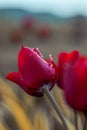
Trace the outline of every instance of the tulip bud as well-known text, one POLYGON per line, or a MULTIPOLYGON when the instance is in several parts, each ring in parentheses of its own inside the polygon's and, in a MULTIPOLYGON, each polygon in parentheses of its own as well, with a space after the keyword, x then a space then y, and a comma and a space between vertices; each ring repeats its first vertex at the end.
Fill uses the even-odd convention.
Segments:
POLYGON ((16 83, 22 88, 29 94, 33 96, 42 96, 43 94, 44 93, 40 90, 45 86, 43 85, 49 86, 49 90, 51 90, 54 85, 56 81, 57 75, 57 68, 55 64, 52 59, 53 58, 50 58, 47 60, 44 59, 42 55, 38 49, 39 48, 30 48, 22 46, 22 47, 19 52, 18 57, 18 72, 14 72, 10 73, 7 75, 7 79, 8 79, 16 83))

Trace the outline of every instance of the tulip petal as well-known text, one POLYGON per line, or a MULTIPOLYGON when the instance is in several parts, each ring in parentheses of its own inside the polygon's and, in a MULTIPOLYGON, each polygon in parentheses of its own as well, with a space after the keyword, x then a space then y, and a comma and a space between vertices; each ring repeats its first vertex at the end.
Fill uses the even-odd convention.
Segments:
POLYGON ((21 74, 17 72, 13 72, 11 73, 7 73, 9 74, 5 77, 9 80, 12 81, 17 84, 21 87, 23 87, 21 88, 25 90, 23 91, 25 91, 29 94, 33 96, 37 96, 38 97, 43 96, 43 93, 39 92, 40 91, 36 89, 32 89, 29 85, 30 84, 27 85, 23 78, 21 74))
POLYGON ((61 52, 58 57, 58 65, 61 66, 66 62, 72 62, 78 59, 76 58, 79 58, 80 54, 78 50, 75 50, 70 53, 62 52, 61 52))
POLYGON ((6 77, 7 79, 16 83, 19 85, 22 85, 22 81, 21 78, 22 80, 21 76, 22 77, 21 73, 15 72, 10 72, 12 73, 8 73, 6 77))
POLYGON ((66 63, 67 61, 70 62, 74 63, 80 56, 80 52, 77 50, 75 50, 73 51, 67 55, 66 59, 66 63))
POLYGON ((75 63, 76 60, 77 62, 77 58, 78 60, 81 56, 80 57, 80 52, 77 50, 75 50, 69 53, 63 52, 62 52, 59 54, 58 59, 58 63, 59 75, 57 79, 57 83, 63 90, 63 85, 62 80, 63 74, 66 69, 70 67, 68 66, 72 66, 70 65, 75 63))
POLYGON ((57 82, 58 86, 62 88, 63 90, 62 81, 62 76, 63 72, 62 74, 63 70, 63 66, 66 60, 66 58, 68 54, 69 53, 63 52, 61 52, 58 56, 58 68, 59 74, 58 72, 57 82))
POLYGON ((32 50, 36 52, 42 59, 43 57, 43 56, 40 52, 38 48, 32 48, 32 50))
POLYGON ((61 52, 58 56, 58 66, 62 66, 64 63, 68 54, 69 53, 63 52, 61 52))

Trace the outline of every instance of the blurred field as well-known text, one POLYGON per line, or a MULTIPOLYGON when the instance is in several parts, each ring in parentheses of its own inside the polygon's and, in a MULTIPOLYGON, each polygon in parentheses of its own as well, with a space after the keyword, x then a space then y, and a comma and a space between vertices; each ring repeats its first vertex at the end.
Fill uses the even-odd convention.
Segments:
POLYGON ((42 53, 46 59, 48 57, 50 53, 52 54, 55 61, 57 61, 57 56, 59 52, 64 51, 68 51, 68 52, 74 49, 78 49, 82 52, 81 53, 86 55, 87 41, 87 22, 85 18, 83 16, 81 20, 79 18, 71 21, 68 21, 64 23, 54 23, 49 24, 51 28, 51 32, 50 36, 46 37, 47 38, 42 38, 38 36, 38 31, 42 23, 38 21, 37 20, 35 24, 33 29, 26 32, 23 31, 20 25, 20 21, 14 21, 7 19, 0 19, 0 69, 0 74, 4 76, 5 76, 7 72, 15 70, 17 70, 17 58, 18 52, 21 46, 21 45, 25 45, 29 47, 35 47, 39 48, 42 53), (12 41, 11 36, 12 31, 17 32, 18 30, 19 40, 17 38, 17 41, 12 41))
MULTIPOLYGON (((57 116, 48 100, 47 101, 46 97, 38 98, 32 97, 28 95, 23 91, 16 85, 5 79, 6 74, 11 71, 16 71, 17 69, 17 55, 21 45, 25 45, 29 47, 38 47, 46 59, 48 57, 50 53, 52 54, 55 61, 57 64, 57 56, 59 52, 64 51, 70 51, 74 49, 78 49, 82 52, 80 53, 87 55, 87 35, 87 23, 86 18, 82 17, 77 17, 72 20, 73 21, 68 21, 64 23, 49 23, 50 27, 51 27, 51 31, 50 35, 44 38, 43 38, 38 35, 38 31, 43 22, 39 21, 38 21, 34 24, 34 28, 29 31, 23 31, 20 25, 20 21, 7 19, 0 19, 0 76, 1 74, 0 83, 0 130, 59 130, 57 129, 61 130, 63 129, 62 125, 57 117, 57 116), (12 31, 16 31, 20 32, 16 35, 20 34, 22 38, 21 40, 15 41, 17 42, 12 41, 11 36, 12 31)), ((69 126, 70 130, 74 130, 74 117, 72 109, 65 103, 62 91, 55 86, 54 90, 52 90, 52 92, 59 105, 65 116, 69 126)), ((79 117, 79 125, 81 121, 79 117)))

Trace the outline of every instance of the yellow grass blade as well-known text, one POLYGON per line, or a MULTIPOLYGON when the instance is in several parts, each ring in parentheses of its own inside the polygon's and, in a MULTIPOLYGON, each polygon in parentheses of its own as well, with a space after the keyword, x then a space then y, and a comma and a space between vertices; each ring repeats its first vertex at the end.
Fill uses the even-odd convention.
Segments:
POLYGON ((33 129, 38 130, 50 130, 50 127, 48 119, 45 113, 46 112, 40 111, 39 111, 36 113, 35 122, 35 128, 33 129))
POLYGON ((6 130, 6 129, 3 124, 3 123, 0 122, 0 130, 6 130))
POLYGON ((0 90, 1 96, 5 95, 9 96, 15 100, 19 100, 18 99, 16 95, 12 89, 12 86, 11 88, 9 84, 5 82, 6 81, 1 78, 0 79, 0 90))
POLYGON ((18 123, 20 129, 23 130, 33 130, 33 128, 31 122, 27 116, 24 110, 25 109, 22 109, 20 105, 14 100, 12 100, 12 99, 8 97, 4 97, 4 101, 9 107, 11 111, 11 112, 18 123))

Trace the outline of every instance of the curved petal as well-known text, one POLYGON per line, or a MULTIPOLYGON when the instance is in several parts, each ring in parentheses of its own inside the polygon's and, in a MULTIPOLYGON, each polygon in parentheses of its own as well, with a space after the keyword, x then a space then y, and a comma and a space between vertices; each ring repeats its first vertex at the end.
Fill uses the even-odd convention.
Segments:
POLYGON ((65 52, 61 52, 58 56, 58 66, 63 66, 64 62, 65 62, 66 58, 68 55, 69 54, 65 52))
POLYGON ((81 58, 80 52, 77 50, 75 50, 73 51, 67 55, 66 60, 66 62, 69 62, 74 63, 80 56, 81 58))
POLYGON ((21 74, 16 72, 11 72, 13 73, 7 73, 9 74, 5 77, 9 80, 12 81, 20 86, 24 91, 33 96, 35 96, 39 97, 43 96, 43 93, 38 91, 37 89, 32 89, 30 85, 29 87, 29 83, 27 87, 27 85, 23 78, 21 74))
POLYGON ((62 80, 63 74, 67 68, 68 68, 76 62, 81 56, 80 57, 80 52, 77 50, 75 50, 69 53, 63 52, 59 54, 58 59, 59 63, 58 61, 59 75, 57 80, 57 84, 59 85, 59 87, 63 89, 63 85, 62 80))
POLYGON ((53 68, 54 70, 55 81, 56 81, 59 73, 59 68, 58 68, 53 60, 53 58, 51 54, 50 53, 49 57, 50 58, 45 60, 47 61, 49 66, 53 68))
POLYGON ((68 55, 69 54, 65 52, 61 52, 58 56, 58 67, 59 73, 57 79, 57 83, 59 87, 63 89, 62 82, 62 78, 63 70, 63 66, 65 62, 68 55))
POLYGON ((76 59, 80 57, 80 52, 77 50, 75 50, 69 53, 63 52, 61 52, 58 56, 58 66, 64 66, 62 65, 66 62, 72 62, 76 60, 78 60, 76 59))
POLYGON ((43 56, 39 50, 38 48, 32 48, 32 50, 36 52, 42 59, 43 57, 43 56))
POLYGON ((22 84, 22 75, 20 73, 16 72, 10 72, 12 73, 8 73, 6 77, 7 79, 14 82, 15 83, 16 83, 21 86, 22 84))
POLYGON ((21 73, 26 75, 28 73, 29 76, 28 70, 29 71, 29 73, 31 68, 35 68, 36 65, 37 67, 37 63, 40 67, 40 64, 44 63, 45 65, 45 60, 43 60, 39 54, 32 49, 27 47, 22 46, 22 47, 19 53, 18 58, 18 64, 19 72, 21 72, 21 73))

